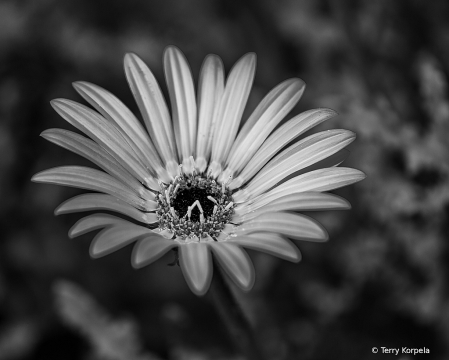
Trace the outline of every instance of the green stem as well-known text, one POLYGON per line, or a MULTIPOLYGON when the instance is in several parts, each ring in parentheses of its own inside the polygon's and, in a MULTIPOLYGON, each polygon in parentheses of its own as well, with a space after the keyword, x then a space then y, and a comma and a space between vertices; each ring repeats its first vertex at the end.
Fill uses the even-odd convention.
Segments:
POLYGON ((213 302, 222 320, 225 324, 236 348, 245 356, 247 360, 262 360, 265 358, 258 349, 251 327, 241 308, 237 302, 224 278, 223 271, 214 259, 214 272, 213 279, 210 290, 211 290, 213 302))

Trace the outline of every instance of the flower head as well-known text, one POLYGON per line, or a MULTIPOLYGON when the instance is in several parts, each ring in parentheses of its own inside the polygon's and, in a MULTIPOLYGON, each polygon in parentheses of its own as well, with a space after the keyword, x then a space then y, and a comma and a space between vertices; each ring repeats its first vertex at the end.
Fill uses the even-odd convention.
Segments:
POLYGON ((93 257, 100 257, 136 241, 132 257, 133 266, 140 267, 150 264, 173 248, 177 250, 182 271, 191 291, 203 295, 208 289, 212 275, 212 254, 235 283, 243 289, 250 289, 254 282, 254 268, 244 248, 254 249, 295 262, 300 260, 299 250, 290 240, 324 241, 329 239, 325 229, 314 220, 296 212, 306 210, 349 209, 348 201, 325 192, 364 179, 364 173, 354 169, 337 167, 346 157, 344 147, 355 139, 355 134, 346 130, 329 130, 310 135, 286 147, 309 129, 335 115, 333 110, 319 109, 307 111, 278 126, 303 95, 305 84, 299 79, 289 79, 278 85, 265 97, 238 131, 255 73, 256 57, 251 53, 244 56, 236 63, 225 82, 224 68, 219 57, 210 54, 204 61, 200 75, 197 96, 188 63, 179 49, 170 46, 164 53, 165 76, 170 96, 171 115, 155 76, 136 54, 126 54, 124 62, 126 77, 141 113, 145 127, 123 103, 108 91, 87 82, 73 83, 76 90, 94 109, 66 99, 53 100, 51 104, 63 118, 87 136, 60 129, 45 130, 42 135, 45 139, 87 158, 104 171, 80 166, 65 166, 46 170, 34 175, 32 181, 77 187, 93 191, 67 200, 56 209, 55 214, 97 210, 117 212, 128 219, 102 213, 93 214, 79 220, 69 231, 70 238, 102 228, 92 241, 90 252, 93 257))

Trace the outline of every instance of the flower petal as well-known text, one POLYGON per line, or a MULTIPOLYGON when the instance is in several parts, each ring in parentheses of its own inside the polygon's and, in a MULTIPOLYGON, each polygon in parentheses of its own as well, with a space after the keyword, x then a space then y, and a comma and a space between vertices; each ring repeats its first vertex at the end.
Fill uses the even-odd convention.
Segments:
POLYGON ((301 255, 298 248, 288 239, 278 234, 261 232, 259 233, 255 233, 245 236, 238 236, 229 240, 228 241, 249 249, 260 251, 292 262, 299 262, 301 259, 301 255))
POLYGON ((176 242, 167 239, 157 234, 152 234, 144 238, 140 239, 134 247, 132 255, 132 265, 136 268, 140 268, 148 265, 157 260, 170 250, 178 246, 176 242))
MULTIPOLYGON (((250 201, 253 210, 265 205, 278 198, 291 194, 312 191, 322 192, 331 190, 351 184, 362 180, 366 177, 364 173, 356 169, 340 167, 333 167, 331 168, 319 169, 296 177, 257 197, 250 201)), ((239 199, 245 199, 245 194, 241 192, 239 199)), ((236 194, 232 196, 237 203, 236 194)))
POLYGON ((122 135, 115 126, 99 114, 87 107, 70 100, 62 99, 51 100, 51 104, 61 117, 93 139, 108 152, 126 169, 140 181, 153 189, 157 189, 157 183, 152 177, 149 171, 138 159, 122 135))
POLYGON ((355 139, 355 134, 347 130, 328 130, 310 136, 291 146, 270 161, 250 182, 245 191, 252 196, 256 196, 266 191, 291 174, 296 171, 302 169, 319 161, 335 153, 349 144, 355 139))
POLYGON ((93 141, 83 136, 68 130, 58 129, 50 129, 41 133, 41 136, 47 140, 77 154, 82 156, 95 164, 124 184, 137 192, 145 190, 141 183, 124 168, 118 161, 99 145, 93 141))
POLYGON ((112 215, 100 213, 87 216, 77 221, 72 227, 69 231, 69 237, 72 238, 83 235, 87 233, 101 228, 114 226, 118 226, 126 222, 129 223, 128 221, 112 215))
POLYGON ((275 185, 276 187, 285 182, 293 178, 303 174, 309 172, 320 169, 339 166, 349 156, 350 152, 346 149, 342 149, 335 153, 313 164, 301 169, 294 172, 284 178, 275 185))
POLYGON ((208 243, 200 242, 189 242, 191 243, 179 245, 180 261, 181 268, 185 279, 188 285, 193 292, 198 295, 204 295, 208 290, 212 276, 212 261, 208 243))
POLYGON ((171 46, 165 50, 164 57, 164 63, 165 75, 170 97, 171 103, 173 123, 179 159, 183 159, 183 170, 188 174, 193 172, 189 158, 194 155, 196 145, 197 125, 197 112, 195 92, 191 71, 183 53, 177 47, 171 46))
POLYGON ((174 235, 174 232, 168 229, 163 229, 157 228, 159 229, 155 230, 159 232, 157 233, 167 239, 172 239, 174 235))
POLYGON ((232 147, 227 163, 228 167, 234 172, 239 172, 248 162, 253 156, 271 132, 299 101, 305 89, 305 83, 299 79, 289 79, 280 84, 271 91, 262 101, 242 127, 232 147))
POLYGON ((229 277, 233 280, 235 284, 243 290, 248 291, 253 287, 255 279, 255 271, 251 260, 246 252, 237 245, 227 241, 223 241, 219 242, 213 242, 209 243, 216 258, 229 277))
POLYGON ((222 61, 217 55, 208 55, 202 66, 199 79, 198 98, 199 117, 197 141, 196 156, 195 162, 200 173, 205 171, 210 155, 212 146, 214 130, 216 123, 219 106, 224 89, 224 70, 222 61))
POLYGON ((251 204, 244 203, 237 206, 234 210, 235 211, 232 222, 237 223, 245 222, 258 216, 266 212, 291 211, 305 211, 328 210, 335 210, 350 209, 351 207, 348 201, 339 196, 332 194, 316 192, 305 192, 290 194, 275 199, 268 204, 258 208, 257 210, 253 210, 251 204))
MULTIPOLYGON (((115 211, 130 217, 140 222, 148 224, 152 224, 158 221, 157 215, 154 213, 142 212, 125 202, 110 195, 102 194, 84 194, 73 197, 61 204, 55 211, 56 215, 64 214, 83 211, 104 210, 115 211)), ((147 202, 152 205, 153 211, 157 206, 157 202, 147 202)))
POLYGON ((125 57, 124 62, 125 72, 129 85, 143 117, 146 126, 151 138, 166 166, 171 176, 176 176, 178 171, 177 164, 176 148, 171 121, 167 106, 159 86, 154 76, 142 60, 136 54, 128 53, 125 57))
POLYGON ((319 241, 319 242, 328 240, 328 235, 324 227, 320 225, 317 221, 304 215, 296 214, 285 212, 270 212, 268 213, 264 213, 253 219, 248 221, 237 227, 234 232, 238 236, 247 235, 256 232, 270 232, 282 234, 292 239, 298 240, 319 241))
POLYGON ((102 192, 111 195, 128 203, 136 208, 146 211, 152 209, 152 202, 148 202, 155 199, 154 195, 148 191, 144 194, 145 199, 142 198, 128 187, 111 176, 99 170, 78 166, 63 166, 45 170, 34 175, 31 180, 35 182, 39 182, 62 185, 102 192))
POLYGON ((221 170, 222 166, 228 155, 237 132, 241 119, 251 88, 253 82, 256 64, 256 56, 253 52, 244 56, 235 64, 228 77, 220 105, 213 137, 212 152, 211 158, 212 162, 208 169, 211 176, 217 177, 221 170))
POLYGON ((125 222, 127 223, 118 224, 103 230, 95 236, 90 246, 90 253, 91 257, 96 258, 104 256, 124 247, 134 241, 135 241, 143 236, 151 234, 152 230, 148 229, 147 227, 139 226, 130 222, 125 222))
POLYGON ((108 120, 115 124, 117 128, 120 132, 141 162, 151 171, 158 175, 158 178, 164 178, 164 181, 170 181, 163 168, 158 154, 147 133, 142 125, 130 110, 116 97, 108 91, 94 84, 86 82, 74 82, 73 85, 77 92, 108 120))
POLYGON ((308 130, 322 122, 338 114, 334 111, 329 109, 314 109, 302 113, 289 120, 269 136, 239 175, 229 184, 229 188, 233 190, 238 188, 250 179, 280 150, 293 140, 308 130))

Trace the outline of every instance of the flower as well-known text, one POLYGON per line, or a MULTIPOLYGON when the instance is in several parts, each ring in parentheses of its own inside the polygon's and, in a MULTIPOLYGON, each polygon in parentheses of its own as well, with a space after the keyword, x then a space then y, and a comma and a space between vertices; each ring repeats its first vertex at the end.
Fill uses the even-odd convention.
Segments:
POLYGON ((289 79, 278 85, 265 97, 238 131, 255 73, 256 57, 253 53, 246 54, 235 64, 225 83, 223 65, 219 57, 210 54, 205 60, 201 69, 197 98, 189 66, 182 52, 175 47, 168 47, 164 54, 165 76, 170 96, 171 116, 158 83, 149 69, 136 54, 126 54, 124 64, 127 79, 141 113, 146 130, 132 112, 110 92, 88 82, 74 82, 75 90, 96 110, 66 99, 55 99, 50 103, 62 117, 88 137, 67 130, 50 129, 41 133, 44 138, 89 160, 105 171, 79 166, 64 166, 43 171, 33 176, 32 181, 84 188, 95 192, 77 196, 66 201, 55 210, 56 214, 97 210, 113 211, 127 216, 130 220, 103 213, 92 214, 79 220, 69 231, 70 238, 102 228, 91 243, 90 252, 92 257, 100 257, 136 241, 132 256, 132 265, 137 268, 150 264, 172 249, 179 251, 179 261, 184 277, 193 292, 202 296, 208 289, 212 275, 212 254, 232 280, 245 291, 254 284, 254 269, 245 248, 261 251, 294 262, 300 261, 300 252, 290 240, 326 241, 328 237, 325 229, 315 220, 295 212, 305 210, 348 209, 350 204, 340 197, 324 192, 362 180, 365 174, 355 169, 336 167, 347 157, 344 147, 355 139, 355 134, 346 130, 330 130, 316 133, 285 147, 312 127, 334 116, 335 112, 328 109, 317 109, 304 112, 278 126, 302 96, 306 84, 299 79, 289 79))

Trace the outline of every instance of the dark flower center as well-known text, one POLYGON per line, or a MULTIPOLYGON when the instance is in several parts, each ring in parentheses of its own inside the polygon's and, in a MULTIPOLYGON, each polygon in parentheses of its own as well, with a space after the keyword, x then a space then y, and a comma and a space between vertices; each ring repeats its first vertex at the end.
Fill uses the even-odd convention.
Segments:
POLYGON ((159 227, 163 229, 168 229, 176 234, 174 235, 185 239, 189 237, 197 236, 198 238, 210 236, 215 239, 227 223, 229 223, 234 212, 231 192, 222 184, 218 184, 212 179, 197 175, 186 175, 184 174, 177 177, 168 187, 161 183, 161 191, 158 197, 158 206, 157 213, 159 221, 159 227))
MULTIPOLYGON (((214 203, 207 198, 209 196, 214 197, 215 195, 212 191, 196 187, 191 187, 178 192, 174 198, 172 202, 173 206, 175 210, 178 214, 186 214, 190 206, 197 200, 198 200, 202 207, 204 216, 208 217, 213 214, 214 203)), ((195 222, 200 222, 200 211, 198 207, 195 207, 191 212, 191 220, 195 222)))

